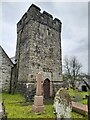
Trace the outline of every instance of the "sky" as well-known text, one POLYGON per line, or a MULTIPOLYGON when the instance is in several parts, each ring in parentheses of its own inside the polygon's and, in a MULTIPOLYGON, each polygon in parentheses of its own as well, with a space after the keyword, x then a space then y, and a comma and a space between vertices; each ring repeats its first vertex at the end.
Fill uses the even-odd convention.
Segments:
POLYGON ((52 15, 54 17, 52 18, 57 18, 61 20, 62 24, 61 38, 62 50, 62 59, 66 58, 64 57, 70 57, 68 58, 75 56, 82 65, 82 72, 88 73, 88 2, 2 2, 2 16, 0 16, 1 17, 0 22, 2 22, 2 32, 0 29, 0 35, 2 39, 0 43, 10 58, 14 56, 15 54, 16 49, 17 33, 17 27, 16 25, 25 12, 26 12, 32 3, 33 3, 39 7, 41 8, 41 12, 46 11, 52 15))

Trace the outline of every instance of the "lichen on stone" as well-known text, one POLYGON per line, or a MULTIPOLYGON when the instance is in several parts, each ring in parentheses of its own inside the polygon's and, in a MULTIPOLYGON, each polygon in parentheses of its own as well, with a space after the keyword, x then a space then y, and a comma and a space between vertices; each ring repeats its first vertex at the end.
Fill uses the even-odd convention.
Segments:
POLYGON ((67 89, 61 88, 57 91, 57 92, 54 99, 54 108, 57 115, 57 118, 71 118, 72 105, 71 104, 71 99, 67 91, 65 90, 67 89))

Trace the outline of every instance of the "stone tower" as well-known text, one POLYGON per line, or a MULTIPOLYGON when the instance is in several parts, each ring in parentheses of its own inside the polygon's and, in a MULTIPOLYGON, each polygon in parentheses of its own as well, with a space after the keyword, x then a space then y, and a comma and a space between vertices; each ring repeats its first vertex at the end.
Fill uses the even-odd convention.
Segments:
POLYGON ((19 88, 21 83, 21 89, 23 84, 29 85, 26 87, 29 88, 31 90, 34 86, 35 84, 36 74, 41 71, 43 72, 44 81, 43 82, 43 87, 44 95, 45 97, 52 96, 54 91, 59 87, 61 86, 62 80, 62 65, 61 46, 61 21, 58 19, 57 18, 53 19, 53 16, 48 13, 45 10, 42 14, 40 11, 40 8, 33 4, 32 4, 28 10, 17 24, 17 39, 16 56, 17 68, 18 76, 18 80, 19 88))

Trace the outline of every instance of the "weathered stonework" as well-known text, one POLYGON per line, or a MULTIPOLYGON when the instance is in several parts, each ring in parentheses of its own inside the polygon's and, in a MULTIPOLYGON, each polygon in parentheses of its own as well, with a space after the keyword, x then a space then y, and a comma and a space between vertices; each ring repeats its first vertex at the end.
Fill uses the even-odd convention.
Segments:
POLYGON ((40 12, 40 8, 32 4, 28 10, 17 24, 17 41, 16 54, 16 58, 18 74, 18 83, 35 83, 36 74, 40 71, 42 71, 44 76, 44 81, 47 77, 50 81, 50 96, 52 96, 54 88, 56 88, 56 84, 60 87, 62 79, 62 66, 61 47, 61 22, 60 20, 56 18, 53 21, 53 16, 48 13, 44 11, 43 13, 40 12), (53 88, 51 87, 54 86, 53 88))
POLYGON ((0 57, 1 55, 0 60, 0 75, 1 73, 0 78, 0 83, 2 86, 2 91, 9 92, 10 88, 11 74, 11 69, 14 65, 11 60, 1 46, 0 47, 0 57))
POLYGON ((58 119, 62 119, 66 118, 67 119, 71 119, 71 118, 72 104, 70 96, 65 88, 60 88, 57 92, 54 99, 54 108, 57 118, 58 119))

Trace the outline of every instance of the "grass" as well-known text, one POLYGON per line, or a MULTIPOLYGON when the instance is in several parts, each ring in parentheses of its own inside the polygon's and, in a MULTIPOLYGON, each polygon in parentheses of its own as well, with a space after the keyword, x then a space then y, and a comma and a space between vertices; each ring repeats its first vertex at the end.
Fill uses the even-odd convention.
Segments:
MULTIPOLYGON (((77 96, 81 97, 81 100, 77 102, 87 105, 87 97, 86 99, 82 99, 86 97, 85 96, 90 94, 90 92, 78 92, 78 90, 76 89, 74 90, 70 88, 67 90, 69 94, 71 97, 72 100, 74 96, 79 95, 77 96)), ((88 119, 87 113, 86 116, 84 116, 75 112, 72 112, 72 118, 82 118, 86 120, 88 119)))
POLYGON ((30 103, 25 103, 25 99, 19 94, 11 95, 4 93, 3 92, 2 97, 4 101, 5 108, 8 118, 55 118, 55 114, 53 112, 53 106, 51 102, 49 102, 51 104, 47 104, 49 103, 47 102, 46 101, 44 112, 42 113, 37 114, 32 111, 32 107, 33 103, 32 102, 30 103))
POLYGON ((80 103, 88 105, 87 104, 87 98, 85 98, 85 96, 90 94, 90 92, 80 92, 76 89, 74 90, 70 88, 67 90, 69 94, 70 95, 72 100, 73 100, 73 97, 76 96, 80 97, 81 99, 82 100, 78 101, 80 103))
POLYGON ((87 99, 85 99, 80 101, 79 102, 79 103, 87 105, 87 99))
POLYGON ((88 115, 84 115, 86 116, 76 113, 77 112, 72 112, 72 120, 88 120, 88 115))
MULTIPOLYGON (((32 111, 32 107, 33 103, 32 102, 28 103, 26 103, 24 97, 22 95, 18 94, 11 95, 6 93, 3 93, 2 96, 4 102, 5 108, 6 114, 7 112, 7 117, 10 118, 46 118, 48 120, 48 118, 54 118, 56 117, 54 113, 52 112, 54 112, 53 107, 53 101, 51 99, 47 101, 44 101, 44 107, 45 105, 44 110, 44 112, 42 113, 37 114, 32 111)), ((81 118, 86 119, 87 116, 84 116, 74 112, 72 112, 72 118, 81 118)), ((72 97, 73 95, 73 91, 71 91, 72 97)))

